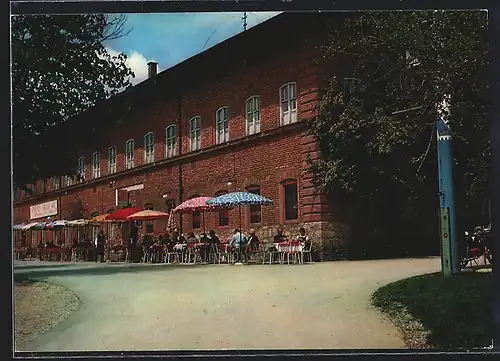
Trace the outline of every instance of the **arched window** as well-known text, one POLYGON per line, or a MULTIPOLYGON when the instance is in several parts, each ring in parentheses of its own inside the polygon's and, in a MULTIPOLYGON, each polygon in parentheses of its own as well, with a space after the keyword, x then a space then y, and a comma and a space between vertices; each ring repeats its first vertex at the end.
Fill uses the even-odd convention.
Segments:
MULTIPOLYGON (((147 234, 154 233, 154 225, 153 221, 145 221, 145 231, 147 234)), ((145 204, 144 205, 144 209, 149 210, 153 210, 154 206, 153 203, 147 203, 145 204)))
POLYGON ((246 129, 246 134, 249 135, 261 132, 260 131, 260 96, 253 96, 246 100, 245 105, 246 129))
POLYGON ((298 193, 297 180, 292 179, 281 182, 282 190, 282 194, 281 205, 283 217, 283 221, 290 221, 298 219, 298 193))
POLYGON ((154 163, 154 134, 151 132, 149 132, 145 134, 144 139, 144 164, 154 163))
MULTIPOLYGON (((223 210, 219 210, 217 214, 217 222, 218 226, 222 227, 225 226, 229 226, 229 210, 227 209, 221 209, 223 210)), ((216 192, 214 196, 216 197, 224 194, 228 193, 228 192, 224 190, 222 191, 216 192)))
POLYGON ((134 141, 135 140, 131 139, 126 142, 125 151, 126 165, 126 169, 132 169, 134 166, 134 141))
MULTIPOLYGON (((247 208, 248 216, 248 220, 250 224, 260 224, 261 222, 261 206, 259 205, 251 205, 247 208)), ((252 186, 247 187, 246 191, 254 194, 261 195, 261 193, 260 186, 256 185, 252 185, 252 186)))
POLYGON ((190 149, 191 151, 195 151, 201 148, 201 118, 200 116, 196 116, 192 118, 191 118, 189 122, 189 133, 190 149))
POLYGON ((281 125, 285 125, 293 123, 297 121, 297 110, 296 87, 296 83, 287 83, 280 87, 280 113, 281 125))
POLYGON ((100 177, 100 153, 101 152, 97 151, 93 153, 92 158, 92 178, 95 179, 100 177))
POLYGON ((228 106, 219 108, 216 112, 216 144, 220 144, 229 141, 229 136, 228 113, 228 106))
POLYGON ((166 213, 170 213, 176 206, 176 201, 173 199, 169 199, 165 200, 166 209, 166 213))
POLYGON ((111 174, 116 173, 117 168, 116 155, 116 146, 112 146, 108 148, 108 174, 111 174))
POLYGON ((166 135, 165 144, 166 148, 166 158, 174 157, 176 154, 176 125, 174 124, 170 124, 172 125, 167 126, 165 131, 166 135))

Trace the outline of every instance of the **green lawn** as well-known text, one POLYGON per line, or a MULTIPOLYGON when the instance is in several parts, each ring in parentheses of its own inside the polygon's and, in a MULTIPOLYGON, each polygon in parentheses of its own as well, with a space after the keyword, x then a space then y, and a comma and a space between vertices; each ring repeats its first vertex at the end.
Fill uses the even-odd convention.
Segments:
POLYGON ((382 311, 386 313, 402 333, 408 348, 433 348, 448 349, 486 347, 491 344, 493 332, 492 317, 492 290, 491 273, 476 272, 450 277, 444 277, 440 274, 431 274, 414 277, 396 282, 383 287, 376 291, 372 297, 372 303, 382 311))

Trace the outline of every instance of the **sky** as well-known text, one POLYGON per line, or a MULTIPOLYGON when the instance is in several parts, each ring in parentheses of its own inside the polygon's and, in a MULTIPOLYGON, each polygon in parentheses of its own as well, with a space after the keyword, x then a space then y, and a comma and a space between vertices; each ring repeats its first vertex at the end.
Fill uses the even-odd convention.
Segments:
MULTIPOLYGON (((128 57, 127 64, 133 71, 136 77, 130 80, 135 85, 147 78, 147 62, 152 61, 158 62, 158 72, 162 71, 171 67, 194 55, 199 53, 243 31, 243 12, 213 12, 211 13, 181 13, 159 14, 127 14, 127 22, 124 29, 131 29, 129 35, 104 43, 109 53, 113 55, 124 52, 128 57)), ((280 13, 278 12, 247 12, 247 29, 252 27, 280 13)))

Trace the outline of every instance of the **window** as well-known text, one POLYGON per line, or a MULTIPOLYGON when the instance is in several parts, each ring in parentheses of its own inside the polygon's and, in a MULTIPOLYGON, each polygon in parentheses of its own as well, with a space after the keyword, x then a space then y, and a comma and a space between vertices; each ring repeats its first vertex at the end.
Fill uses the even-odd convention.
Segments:
MULTIPOLYGON (((249 215, 248 219, 250 224, 256 224, 261 223, 261 206, 259 205, 250 205, 248 208, 249 215)), ((247 188, 247 192, 255 194, 260 195, 260 187, 258 186, 252 186, 247 188)))
POLYGON ((144 163, 146 164, 153 163, 154 161, 154 136, 152 132, 148 132, 144 137, 144 163))
POLYGON ((85 178, 85 157, 80 157, 78 160, 78 170, 77 170, 79 177, 80 175, 80 179, 82 182, 85 178))
POLYGON ((166 209, 166 213, 170 213, 176 206, 176 201, 173 199, 168 199, 165 201, 166 209))
POLYGON ((249 135, 261 132, 260 131, 260 96, 253 96, 247 100, 245 104, 246 124, 246 134, 249 135))
POLYGON ((356 78, 344 78, 343 83, 343 89, 344 103, 346 104, 350 102, 354 97, 358 87, 359 87, 360 80, 356 78))
POLYGON ((66 187, 72 186, 73 184, 73 176, 71 176, 67 175, 66 177, 65 175, 65 183, 66 187))
POLYGON ((284 85, 280 89, 280 105, 281 125, 286 125, 297 121, 297 113, 296 90, 296 83, 289 83, 284 85))
POLYGON ((229 140, 228 117, 228 107, 222 107, 216 111, 216 144, 220 144, 228 141, 229 140))
POLYGON ((134 167, 134 141, 135 140, 131 139, 126 142, 126 148, 125 152, 126 160, 126 169, 130 169, 134 167))
POLYGON ((41 193, 45 193, 47 190, 47 183, 46 179, 42 179, 40 182, 40 186, 41 190, 40 188, 41 193))
MULTIPOLYGON (((147 234, 154 233, 154 228, 153 221, 145 221, 145 229, 147 234)), ((144 205, 144 208, 147 210, 153 210, 153 208, 154 208, 152 203, 148 203, 144 205)))
POLYGON ((97 150, 97 152, 94 152, 92 158, 92 177, 95 179, 100 177, 100 154, 97 150))
POLYGON ((60 187, 60 177, 58 176, 54 176, 56 177, 52 177, 52 187, 54 191, 59 189, 60 187))
MULTIPOLYGON (((218 226, 229 226, 229 210, 227 209, 222 209, 218 211, 218 226)), ((222 195, 227 193, 227 191, 220 191, 214 194, 215 197, 222 195)))
POLYGON ((166 148, 166 158, 174 157, 176 154, 176 127, 174 124, 167 126, 166 131, 166 142, 165 140, 166 148))
POLYGON ((116 172, 116 164, 117 166, 116 157, 116 147, 114 146, 112 146, 108 148, 108 174, 112 174, 116 172))
POLYGON ((201 137, 201 117, 197 116, 194 117, 189 120, 189 132, 190 146, 190 150, 193 151, 200 149, 201 137))
POLYGON ((297 220, 298 218, 298 200, 297 181, 288 181, 283 183, 284 212, 284 221, 297 220))

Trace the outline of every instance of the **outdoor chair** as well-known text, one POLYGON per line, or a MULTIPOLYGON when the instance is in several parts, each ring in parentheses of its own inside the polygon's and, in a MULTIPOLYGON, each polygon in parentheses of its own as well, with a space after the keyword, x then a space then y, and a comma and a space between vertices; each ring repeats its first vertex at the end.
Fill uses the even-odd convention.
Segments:
POLYGON ((212 243, 211 245, 210 243, 209 256, 209 263, 215 263, 213 264, 220 263, 220 261, 221 253, 219 248, 216 243, 212 243))
POLYGON ((284 264, 286 258, 286 262, 289 266, 290 262, 290 259, 292 259, 292 264, 301 263, 300 260, 301 259, 300 255, 300 251, 292 250, 293 251, 288 251, 282 252, 282 264, 284 264))
POLYGON ((277 258, 279 263, 281 263, 281 252, 272 249, 274 246, 272 242, 270 242, 262 245, 264 250, 263 263, 264 264, 265 264, 267 259, 268 260, 270 266, 273 262, 277 258))
POLYGON ((304 247, 300 253, 299 255, 299 259, 300 263, 304 263, 305 261, 306 255, 309 259, 310 263, 314 263, 314 261, 312 255, 312 249, 313 241, 311 240, 310 239, 308 247, 304 247))
POLYGON ((232 247, 227 244, 225 245, 221 245, 222 249, 223 250, 219 250, 219 258, 218 263, 229 263, 227 264, 233 263, 234 259, 234 253, 232 247))
POLYGON ((163 252, 163 262, 166 263, 171 263, 172 261, 172 259, 177 260, 178 260, 178 253, 176 252, 172 252, 166 248, 165 248, 163 252))

